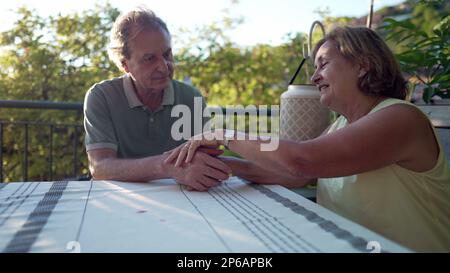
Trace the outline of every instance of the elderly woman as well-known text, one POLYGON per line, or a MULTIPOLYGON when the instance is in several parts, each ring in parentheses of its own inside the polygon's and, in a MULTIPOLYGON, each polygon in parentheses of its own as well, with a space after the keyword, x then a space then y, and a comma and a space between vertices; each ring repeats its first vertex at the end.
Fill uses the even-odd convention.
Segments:
POLYGON ((435 131, 427 117, 412 104, 404 101, 407 92, 405 83, 393 54, 380 37, 371 29, 358 27, 341 27, 332 31, 316 45, 313 54, 316 69, 312 79, 320 91, 322 104, 341 115, 322 135, 314 139, 298 143, 281 139, 277 151, 267 152, 259 151, 263 140, 237 140, 224 135, 223 129, 205 133, 203 140, 193 139, 173 151, 166 161, 171 162, 177 158, 176 166, 183 161, 189 162, 198 147, 224 145, 249 161, 225 159, 235 174, 257 183, 276 183, 286 186, 302 186, 317 179, 317 203, 343 216, 414 250, 421 251, 450 251, 450 173, 444 153, 435 131))

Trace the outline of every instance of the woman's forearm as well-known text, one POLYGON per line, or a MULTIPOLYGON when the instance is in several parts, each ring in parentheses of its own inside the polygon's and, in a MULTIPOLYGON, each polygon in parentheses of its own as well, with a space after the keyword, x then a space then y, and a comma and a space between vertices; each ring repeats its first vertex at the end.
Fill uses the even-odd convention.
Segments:
POLYGON ((279 173, 273 170, 261 167, 251 162, 246 160, 233 157, 220 157, 232 170, 234 175, 245 179, 252 182, 262 184, 278 184, 289 188, 294 187, 302 187, 312 182, 316 182, 316 179, 305 179, 288 175, 285 173, 279 173))
POLYGON ((233 140, 229 141, 228 148, 232 151, 237 153, 244 158, 265 170, 269 169, 278 174, 285 174, 292 177, 306 179, 317 177, 308 173, 307 160, 299 155, 305 155, 305 153, 299 151, 302 144, 274 138, 269 141, 267 140, 249 140, 247 136, 239 135, 233 140))

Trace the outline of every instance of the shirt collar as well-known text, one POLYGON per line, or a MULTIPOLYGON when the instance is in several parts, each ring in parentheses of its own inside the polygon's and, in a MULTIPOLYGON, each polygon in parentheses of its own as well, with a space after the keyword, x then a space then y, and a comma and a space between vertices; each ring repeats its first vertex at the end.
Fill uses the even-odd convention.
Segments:
POLYGON ((174 105, 175 100, 173 84, 172 79, 169 83, 169 84, 164 90, 163 96, 162 105, 174 105))
MULTIPOLYGON (((127 98, 128 104, 130 108, 141 107, 143 106, 143 103, 142 103, 137 95, 134 90, 134 85, 133 85, 131 76, 128 73, 124 75, 123 82, 123 86, 126 98, 127 98)), ((162 102, 161 105, 173 105, 175 100, 174 97, 174 90, 172 81, 170 81, 169 85, 164 89, 162 102)))
POLYGON ((143 104, 138 97, 134 90, 134 88, 131 77, 129 74, 125 74, 123 78, 123 86, 126 98, 127 98, 128 104, 130 108, 134 108, 136 107, 143 106, 143 104))

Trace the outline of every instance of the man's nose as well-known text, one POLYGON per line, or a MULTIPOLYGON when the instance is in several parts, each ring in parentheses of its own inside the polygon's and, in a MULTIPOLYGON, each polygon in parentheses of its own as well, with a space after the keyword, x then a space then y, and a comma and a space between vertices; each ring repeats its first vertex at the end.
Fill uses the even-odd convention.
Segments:
POLYGON ((168 61, 164 58, 160 58, 158 62, 157 68, 159 70, 157 71, 166 72, 169 70, 168 67, 168 61))

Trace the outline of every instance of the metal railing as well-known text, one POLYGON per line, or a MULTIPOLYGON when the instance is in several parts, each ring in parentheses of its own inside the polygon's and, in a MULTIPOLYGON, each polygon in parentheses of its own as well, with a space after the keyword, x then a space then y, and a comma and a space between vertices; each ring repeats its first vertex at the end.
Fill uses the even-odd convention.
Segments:
MULTIPOLYGON (((21 159, 14 163, 21 164, 22 181, 29 181, 30 153, 30 141, 32 129, 41 134, 46 130, 47 142, 47 169, 42 171, 40 176, 46 178, 46 180, 61 179, 66 178, 69 176, 73 178, 80 176, 80 160, 79 153, 82 136, 83 128, 81 121, 77 124, 73 124, 52 122, 26 121, 22 120, 18 121, 0 120, 0 182, 4 182, 5 177, 4 168, 5 156, 12 158, 13 154, 22 153, 21 159), (64 131, 68 133, 68 137, 71 138, 72 162, 72 168, 71 172, 63 172, 65 177, 55 177, 55 162, 54 158, 55 154, 55 134, 61 135, 64 131), (22 145, 22 149, 11 147, 5 147, 5 134, 7 130, 11 131, 16 128, 20 129, 18 139, 10 140, 9 144, 16 146, 22 145)), ((0 100, 0 109, 6 108, 37 109, 72 111, 76 111, 79 116, 82 116, 83 103, 52 102, 46 101, 19 101, 15 100, 11 101, 0 100)))
POLYGON ((66 110, 75 110, 81 112, 83 111, 83 103, 76 102, 70 103, 72 102, 63 102, 41 101, 37 101, 17 100, 0 100, 0 108, 16 108, 39 109, 43 109, 66 110))

